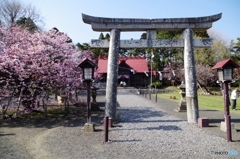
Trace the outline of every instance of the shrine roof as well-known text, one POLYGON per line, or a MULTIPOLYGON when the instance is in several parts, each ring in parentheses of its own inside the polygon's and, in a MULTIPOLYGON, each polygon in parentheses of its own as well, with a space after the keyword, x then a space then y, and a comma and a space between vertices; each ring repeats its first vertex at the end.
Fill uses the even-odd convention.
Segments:
POLYGON ((230 59, 225 59, 227 60, 220 61, 211 69, 216 69, 221 68, 222 70, 222 68, 227 66, 230 65, 234 68, 238 68, 240 66, 232 60, 230 59))
MULTIPOLYGON (((124 62, 132 69, 137 73, 140 73, 149 72, 148 69, 148 67, 147 62, 145 57, 119 57, 118 64, 119 64, 123 62, 124 62)), ((107 73, 108 59, 109 58, 99 58, 98 61, 98 68, 96 72, 99 73, 107 73)))

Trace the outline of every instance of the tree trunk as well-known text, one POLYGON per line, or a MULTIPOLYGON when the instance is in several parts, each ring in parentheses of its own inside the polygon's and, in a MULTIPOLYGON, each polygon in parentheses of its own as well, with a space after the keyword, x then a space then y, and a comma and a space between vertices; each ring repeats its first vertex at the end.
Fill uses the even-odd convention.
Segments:
POLYGON ((22 87, 21 90, 18 100, 17 109, 15 114, 14 115, 15 118, 17 118, 19 114, 19 110, 21 102, 22 96, 23 91, 24 87, 22 87))
POLYGON ((47 105, 46 105, 44 100, 45 100, 43 97, 42 102, 44 110, 44 116, 46 119, 47 115, 47 105))
POLYGON ((68 92, 67 94, 67 111, 65 112, 69 113, 70 112, 69 103, 70 97, 68 92))
POLYGON ((57 89, 55 89, 55 101, 59 100, 57 99, 58 95, 57 89))
POLYGON ((2 119, 8 118, 7 117, 6 112, 7 114, 7 107, 8 109, 7 105, 3 105, 2 108, 2 119))
POLYGON ((8 118, 7 117, 6 113, 7 115, 7 111, 11 102, 12 99, 15 92, 15 88, 12 94, 9 98, 8 100, 6 99, 7 100, 7 104, 3 105, 2 108, 2 119, 8 118))
POLYGON ((47 104, 45 103, 45 99, 48 100, 49 94, 49 93, 48 91, 44 97, 43 96, 42 103, 43 101, 44 114, 45 118, 47 118, 47 104))
POLYGON ((76 89, 75 92, 75 100, 78 101, 78 93, 76 89))
POLYGON ((67 93, 64 98, 64 106, 66 113, 69 113, 69 93, 67 93))
POLYGON ((205 85, 203 85, 197 80, 197 83, 198 83, 199 87, 202 89, 203 92, 205 93, 204 90, 202 89, 202 87, 205 89, 206 93, 208 93, 212 95, 213 93, 210 92, 205 85), (203 86, 201 87, 201 86, 203 86))

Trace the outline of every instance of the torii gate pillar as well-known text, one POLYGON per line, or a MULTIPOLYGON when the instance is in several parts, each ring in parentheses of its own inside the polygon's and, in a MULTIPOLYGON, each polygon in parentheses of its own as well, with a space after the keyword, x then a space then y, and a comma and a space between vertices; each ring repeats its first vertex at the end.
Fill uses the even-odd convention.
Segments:
POLYGON ((199 115, 198 106, 197 87, 196 77, 195 62, 194 54, 193 35, 193 30, 191 29, 186 29, 183 31, 184 47, 184 61, 185 77, 186 95, 187 115, 187 119, 189 123, 196 123, 198 120, 199 115))
POLYGON ((118 58, 120 43, 120 31, 117 29, 112 29, 110 33, 110 39, 108 57, 107 79, 106 94, 105 115, 107 117, 111 117, 109 118, 115 119, 116 115, 117 94, 118 67, 118 58))

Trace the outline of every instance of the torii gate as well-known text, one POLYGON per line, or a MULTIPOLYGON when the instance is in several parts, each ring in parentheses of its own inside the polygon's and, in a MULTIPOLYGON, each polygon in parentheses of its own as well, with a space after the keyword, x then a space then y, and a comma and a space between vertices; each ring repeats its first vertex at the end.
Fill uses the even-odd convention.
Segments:
POLYGON ((82 14, 83 23, 84 22, 91 25, 94 31, 105 32, 110 32, 110 41, 106 40, 91 40, 91 47, 100 48, 109 48, 108 57, 108 69, 106 91, 106 96, 105 115, 115 120, 116 115, 117 95, 118 60, 119 48, 151 48, 174 47, 184 47, 184 64, 185 76, 186 96, 187 114, 187 118, 189 123, 197 123, 199 115, 198 104, 196 75, 194 53, 194 47, 209 47, 213 44, 211 39, 193 39, 193 31, 204 31, 212 27, 212 23, 220 19, 222 15, 222 13, 214 15, 205 17, 187 18, 174 18, 152 19, 136 19, 114 18, 107 18, 90 16, 85 14, 82 14), (156 31, 183 31, 183 39, 179 40, 156 40, 156 31), (130 31, 147 31, 147 40, 120 40, 120 33, 121 31, 125 32, 130 31))

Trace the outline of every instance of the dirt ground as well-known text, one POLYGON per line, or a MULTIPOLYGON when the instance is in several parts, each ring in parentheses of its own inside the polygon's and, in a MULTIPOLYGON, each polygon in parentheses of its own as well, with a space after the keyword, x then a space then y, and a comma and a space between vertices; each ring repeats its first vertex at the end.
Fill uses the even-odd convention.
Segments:
MULTIPOLYGON (((79 128, 80 132, 84 133, 83 128, 84 125, 87 121, 87 110, 86 108, 71 106, 69 114, 62 114, 64 113, 56 114, 51 114, 46 118, 42 117, 37 114, 33 115, 28 115, 25 117, 13 119, 4 120, 0 120, 0 158, 8 159, 15 159, 13 158, 20 159, 39 158, 40 156, 44 156, 44 152, 41 151, 41 147, 38 146, 43 142, 42 138, 46 134, 50 132, 53 128, 64 127, 72 127, 79 128), (35 154, 42 154, 38 156, 35 154)), ((103 128, 102 121, 104 117, 104 112, 103 107, 101 108, 102 103, 99 103, 100 110, 96 111, 91 111, 91 121, 95 126, 95 130, 102 134, 103 132, 103 128)), ((100 137, 101 139, 101 135, 97 135, 100 137)), ((34 113, 39 113, 38 111, 34 113)), ((92 133, 95 135, 97 133, 92 133)))

